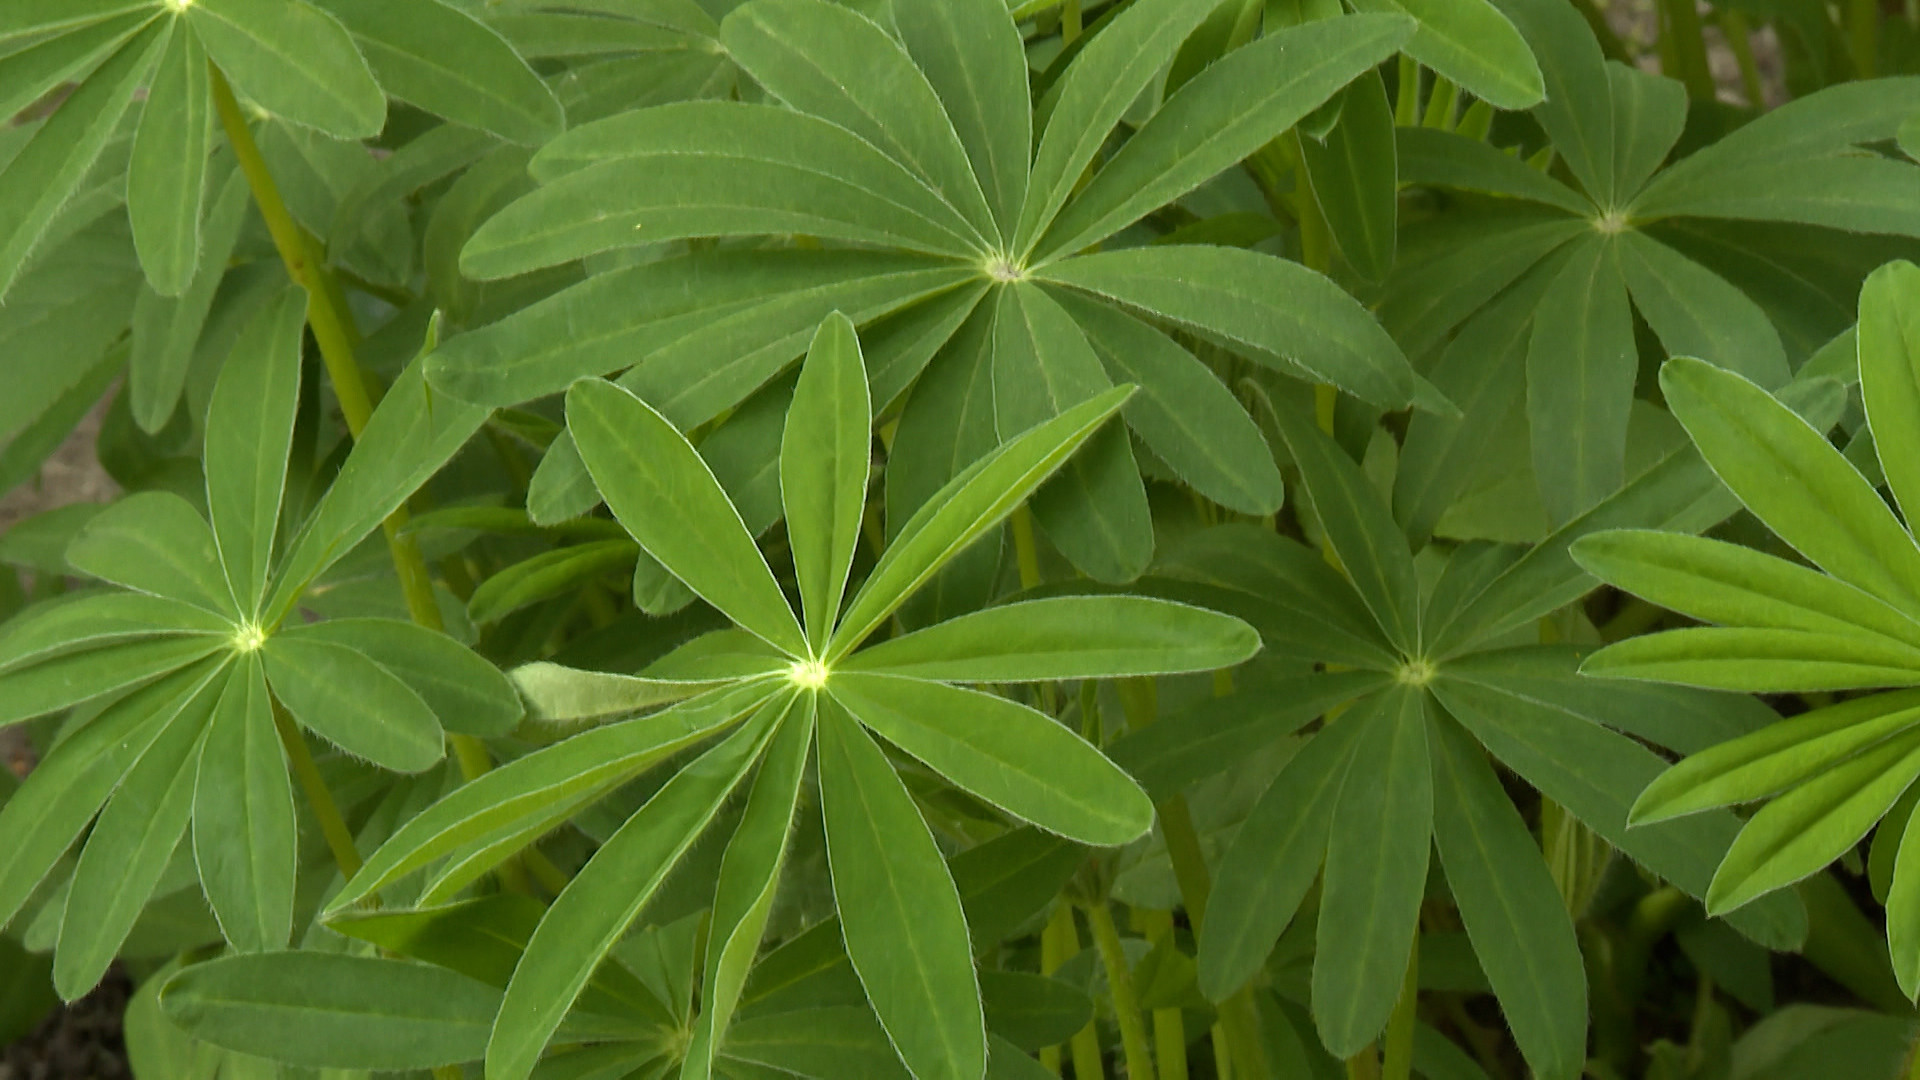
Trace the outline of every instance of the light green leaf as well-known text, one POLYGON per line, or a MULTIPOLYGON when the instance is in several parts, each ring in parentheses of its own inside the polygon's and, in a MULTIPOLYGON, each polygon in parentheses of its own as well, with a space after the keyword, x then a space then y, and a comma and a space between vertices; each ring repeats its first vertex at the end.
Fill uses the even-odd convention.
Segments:
POLYGON ((1800 692, 1920 684, 1920 649, 1862 635, 1775 629, 1692 627, 1621 640, 1591 657, 1583 669, 1593 674, 1671 682, 1700 687, 1758 692, 1800 692))
POLYGON ((1072 314, 1114 380, 1135 383, 1139 388, 1122 415, 1139 439, 1199 493, 1236 512, 1257 516, 1273 513, 1282 503, 1284 487, 1263 436, 1233 395, 1210 369, 1168 336, 1118 309, 1063 291, 1056 298, 1072 314))
POLYGON ((1257 652, 1260 643, 1252 627, 1236 618, 1169 601, 1127 596, 1056 597, 1008 604, 965 615, 879 644, 853 654, 836 670, 873 672, 948 682, 1009 682, 1107 678, 1200 671, 1234 666, 1257 652))
POLYGON ((848 957, 899 1056, 919 1080, 979 1080, 987 1066, 984 1021, 960 898, 935 843, 909 793, 872 739, 837 706, 827 705, 819 716, 818 768, 829 864, 848 957))
POLYGON ((1558 155, 1562 157, 1594 202, 1603 208, 1610 208, 1624 195, 1614 187, 1615 147, 1611 82, 1601 49, 1593 33, 1575 8, 1558 0, 1495 0, 1495 5, 1508 17, 1538 60, 1543 79, 1544 101, 1532 111, 1558 155))
POLYGON ((137 5, 123 3, 121 13, 99 15, 63 33, 40 39, 21 49, 0 29, 0 93, 0 115, 13 118, 58 86, 69 81, 80 82, 89 70, 155 18, 154 4, 142 2, 137 5))
POLYGON ((400 960, 303 951, 225 957, 187 967, 169 981, 161 991, 161 1007, 167 1018, 197 1038, 232 1050, 313 1068, 400 1070, 454 1065, 480 1057, 499 996, 495 990, 446 968, 400 960))
POLYGON ((127 771, 218 670, 212 661, 187 667, 121 697, 54 747, 0 808, 0 832, 11 839, 0 851, 0 927, 11 921, 117 787, 127 771))
POLYGON ((1476 957, 1493 987, 1508 1025, 1534 1073, 1542 1077, 1571 1077, 1579 1074, 1586 1062, 1587 990, 1580 948, 1566 906, 1536 842, 1474 739, 1448 716, 1429 715, 1435 793, 1434 840, 1476 957))
POLYGON ((1571 547, 1574 559, 1597 577, 1653 603, 1703 621, 1729 626, 1794 630, 1826 634, 1858 634, 1920 650, 1920 620, 1897 611, 1853 586, 1796 563, 1728 542, 1679 534, 1637 530, 1604 531, 1584 537, 1571 547))
POLYGON ((111 137, 163 47, 166 25, 150 24, 114 52, 53 114, 0 169, 0 257, 0 299, 5 299, 61 208, 67 203, 111 137))
POLYGON ((813 744, 815 697, 810 694, 795 704, 774 735, 719 869, 704 969, 702 1006, 680 1074, 682 1080, 709 1080, 714 1055, 721 1045, 732 1045, 727 1033, 767 924, 782 873, 789 837, 801 799, 805 767, 813 744))
POLYGON ((199 759, 193 795, 194 854, 202 886, 228 941, 240 952, 264 952, 285 948, 292 928, 298 846, 293 799, 263 672, 256 657, 239 659, 215 709, 199 759))
POLYGON ((113 591, 58 598, 28 608, 0 624, 0 671, 19 670, 64 653, 81 652, 154 637, 177 635, 229 635, 231 624, 198 608, 175 600, 135 593, 113 591))
POLYGON ((1277 408, 1272 414, 1301 473, 1332 551, 1387 637, 1406 655, 1419 653, 1420 597, 1411 552, 1382 498, 1354 461, 1333 441, 1311 425, 1305 416, 1277 408))
POLYGON ((1143 0, 1107 20, 1074 59, 1053 89, 1052 107, 1034 155, 1026 198, 1013 234, 1012 252, 1023 265, 1126 110, 1174 55, 1183 41, 1218 6, 1211 0, 1143 0))
POLYGON ((427 387, 417 360, 389 387, 338 474, 309 519, 291 542, 279 569, 262 622, 272 624, 284 618, 312 580, 340 559, 453 456, 488 416, 490 411, 432 393, 427 387))
POLYGON ((87 26, 123 13, 153 7, 152 0, 14 0, 0 15, 0 44, 11 45, 19 38, 64 36, 87 26))
POLYGON ((614 575, 629 573, 642 553, 632 541, 623 536, 617 539, 599 540, 547 550, 494 572, 475 588, 468 602, 468 615, 477 626, 497 622, 508 615, 554 597, 565 596, 572 600, 580 591, 614 575))
POLYGON ((779 587, 730 500, 699 455, 672 424, 638 397, 602 380, 582 380, 568 390, 568 422, 591 474, 615 515, 645 549, 692 589, 738 624, 794 656, 808 655, 805 637, 779 587))
POLYGON ((872 1011, 864 1007, 843 1005, 801 1009, 744 1019, 733 1027, 720 1064, 723 1074, 744 1080, 758 1080, 762 1077, 802 1077, 808 1080, 831 1080, 836 1077, 857 1075, 866 1080, 906 1080, 912 1075, 903 1069, 885 1031, 876 1022, 872 1011), (741 1072, 743 1064, 758 1065, 767 1071, 741 1072))
POLYGON ((267 677, 274 693, 297 722, 345 750, 395 772, 418 773, 432 766, 443 757, 441 728, 431 709, 410 687, 369 658, 347 646, 305 635, 275 634, 260 649, 267 677))
POLYGON ((1249 358, 1294 374, 1298 370, 1386 408, 1404 408, 1413 400, 1413 372, 1398 347, 1367 310, 1327 278, 1290 261, 1239 249, 1177 245, 1116 250, 1064 260, 1035 271, 1035 277, 1081 289, 1225 341, 1249 358))
POLYGON ((1153 555, 1151 509, 1125 429, 1116 425, 1094 433, 1084 448, 1065 463, 1058 475, 1036 491, 1031 502, 1032 515, 1053 545, 1078 569, 1097 582, 1116 584, 1132 581, 1145 571, 1153 555))
POLYGON ((194 35, 176 20, 170 20, 172 29, 150 83, 128 160, 127 209, 136 248, 148 281, 163 296, 179 296, 187 290, 199 262, 201 201, 211 139, 210 94, 206 56, 194 35))
POLYGON ((1731 806, 1765 799, 1827 772, 1832 767, 1909 729, 1920 716, 1920 692, 1902 691, 1845 701, 1778 721, 1758 731, 1693 753, 1660 775, 1642 791, 1633 806, 1629 822, 1637 826, 1723 806, 1731 806))
POLYGON ((459 8, 436 0, 413 0, 402 5, 379 0, 320 0, 320 5, 340 20, 354 37, 382 88, 393 96, 459 124, 486 131, 512 142, 538 146, 559 135, 566 125, 562 106, 540 78, 498 33, 459 8))
POLYGON ((1220 861, 1217 878, 1200 932, 1197 958, 1199 987, 1210 1000, 1222 1001, 1234 994, 1260 969, 1321 870, 1326 853, 1331 819, 1359 735, 1368 728, 1363 719, 1378 709, 1378 699, 1371 699, 1311 737, 1258 797, 1220 861))
POLYGON ((90 833, 74 872, 55 953, 54 984, 64 999, 71 1001, 89 992, 104 975, 155 888, 187 826, 191 812, 198 755, 209 718, 217 706, 226 679, 224 671, 202 684, 126 772, 90 833))
POLYGON ((1403 686, 1380 695, 1372 708, 1335 721, 1363 725, 1333 806, 1313 972, 1314 1019, 1324 1044, 1338 1057, 1351 1057, 1380 1035, 1400 994, 1414 938, 1432 844, 1433 782, 1429 759, 1424 692, 1403 686))
POLYGON ((523 711, 512 684, 495 666, 447 635, 398 619, 366 618, 339 618, 282 628, 277 637, 339 644, 362 654, 399 679, 424 701, 446 731, 477 736, 503 736, 520 720, 523 711))
POLYGON ((1909 730, 1836 765, 1772 801, 1747 822, 1721 862, 1705 899, 1710 913, 1718 915, 1740 907, 1758 897, 1815 873, 1854 848, 1920 774, 1920 731, 1909 730))
MULTIPOLYGON (((1174 93, 1060 214, 1033 250, 1038 261, 1084 249, 1183 195, 1255 152, 1394 51, 1408 36, 1412 24, 1400 17, 1363 17, 1322 20, 1272 32, 1213 63, 1174 93)), ((1127 23, 1119 19, 1094 39, 1064 79, 1055 123, 1072 123, 1065 111, 1079 65, 1092 63, 1107 36, 1126 32, 1127 23)), ((1185 34, 1189 12, 1181 10, 1161 15, 1176 45, 1185 34)), ((1063 127, 1058 136, 1100 141, 1116 119, 1097 114, 1106 125, 1091 136, 1063 127)), ((1047 165, 1048 145, 1043 141, 1035 176, 1047 165)), ((1388 162, 1392 154, 1390 114, 1386 135, 1388 162)), ((1069 179, 1077 179, 1082 159, 1069 179)))
POLYGON ((998 288, 993 307, 992 375, 997 433, 1003 442, 1111 388, 1111 383, 1081 331, 1064 309, 1040 288, 1026 281, 998 288))
MULTIPOLYGON (((662 679, 574 669, 546 662, 537 662, 514 668, 509 678, 527 703, 530 718, 552 724, 599 720, 683 700, 719 686, 719 681, 662 679)), ((783 673, 789 662, 782 660, 767 664, 764 674, 783 673)))
POLYGON ((1920 509, 1920 322, 1920 268, 1902 260, 1877 269, 1862 286, 1859 303, 1858 346, 1862 396, 1878 460, 1910 528, 1920 509))
POLYGON ((780 486, 806 622, 806 641, 824 646, 836 621, 860 535, 871 455, 871 410, 864 362, 852 322, 837 313, 822 323, 802 368, 779 448, 780 486))
POLYGON ((848 609, 827 650, 827 661, 834 662, 845 656, 954 556, 1003 519, 1123 405, 1133 388, 1121 386, 1072 408, 1006 444, 964 470, 924 504, 900 529, 848 609))
POLYGON ((1153 805, 1135 783, 1086 742, 1047 715, 1001 697, 934 682, 888 674, 837 671, 828 679, 827 692, 859 721, 966 791, 1046 830, 1092 846, 1117 846, 1135 839, 1152 826, 1153 805))
POLYGON ((1835 157, 1746 164, 1731 172, 1714 174, 1712 188, 1700 189, 1678 203, 1671 189, 1663 190, 1660 200, 1647 199, 1659 210, 1636 206, 1636 210, 1651 217, 1673 212, 1695 217, 1788 222, 1856 232, 1893 233, 1908 236, 1920 234, 1920 214, 1912 205, 1912 192, 1920 182, 1920 170, 1911 164, 1877 157, 1835 157))
POLYGON ((210 519, 231 591, 243 615, 257 618, 273 554, 299 395, 301 353, 306 317, 306 296, 301 289, 288 288, 259 310, 240 333, 223 365, 206 411, 207 441, 203 455, 210 519))
POLYGON ((1825 437, 1751 381, 1700 361, 1679 358, 1662 367, 1661 384, 1673 413, 1684 424, 1713 471, 1768 527, 1826 571, 1911 615, 1920 616, 1920 551, 1881 498, 1825 437))
POLYGON ((936 92, 901 42, 861 12, 821 0, 757 0, 734 10, 722 24, 721 41, 728 54, 754 80, 791 107, 845 127, 915 173, 972 224, 982 241, 998 238, 998 230, 967 153, 936 92))
POLYGON ((766 703, 754 719, 679 772, 616 831, 560 893, 532 937, 505 993, 486 1052, 487 1075, 509 1080, 525 1080, 594 971, 689 848, 697 840, 758 757, 793 699, 787 694, 766 703))
POLYGON ((1539 104, 1545 95, 1545 82, 1526 40, 1505 16, 1485 0, 1357 0, 1355 8, 1364 11, 1404 11, 1418 20, 1418 29, 1404 47, 1406 53, 1427 67, 1461 85, 1466 91, 1502 110, 1522 110, 1539 104))
POLYGON ((361 139, 379 134, 386 114, 385 96, 345 28, 331 16, 303 0, 196 0, 186 8, 186 18, 214 63, 238 89, 274 115, 343 139, 361 139))
POLYGON ((230 646, 226 637, 201 634, 177 634, 120 642, 101 648, 51 657, 0 673, 0 726, 51 713, 123 690, 184 667, 230 646))
POLYGON ((1639 231, 1628 231, 1617 237, 1619 263, 1635 306, 1660 338, 1668 355, 1697 357, 1739 373, 1764 386, 1779 386, 1789 379, 1787 359, 1778 334, 1764 310, 1718 275, 1639 231))
POLYGON ((998 222, 1001 237, 1010 238, 1026 197, 1032 140, 1028 64, 1020 32, 1000 0, 899 0, 891 6, 899 37, 943 104, 998 222))
POLYGON ((571 814, 583 801, 596 797, 660 760, 703 739, 760 705, 774 690, 764 682, 725 687, 654 714, 597 728, 497 767, 446 796, 402 825, 328 903, 328 912, 338 912, 374 892, 472 842, 495 835, 527 833, 529 842, 571 814))
MULTIPOLYGON (((1368 281, 1383 281, 1393 265, 1397 241, 1398 183, 1394 118, 1378 73, 1359 78, 1340 95, 1340 120, 1322 140, 1301 133, 1299 151, 1310 190, 1342 255, 1355 272, 1368 281)), ((1335 20, 1321 20, 1309 25, 1331 25, 1335 20)))
POLYGON ((132 324, 132 344, 127 377, 130 408, 137 424, 150 434, 163 428, 174 412, 220 283, 225 279, 229 261, 247 215, 251 197, 244 174, 237 169, 230 171, 209 211, 200 239, 199 260, 190 280, 179 297, 169 298, 144 287, 136 300, 132 324))
MULTIPOLYGON (((1912 1000, 1920 986, 1920 940, 1915 937, 1920 928, 1920 899, 1915 890, 1920 887, 1916 876, 1920 871, 1920 835, 1915 832, 1912 814, 1902 814, 1897 808, 1880 826, 1880 831, 1898 825, 1901 831, 1890 884, 1885 897, 1887 935, 1893 967, 1901 988, 1912 1000), (1916 835, 1915 845, 1909 845, 1907 838, 1916 835)), ((1875 848, 1879 847, 1881 833, 1876 831, 1875 848)))
POLYGON ((510 205, 480 228, 462 251, 461 272, 480 279, 503 277, 613 249, 690 237, 797 233, 937 255, 975 257, 981 244, 971 226, 921 181, 863 140, 835 124, 777 106, 724 102, 687 102, 622 113, 575 129, 548 144, 535 158, 530 170, 544 185, 510 205))
POLYGON ((1546 291, 1535 314, 1527 358, 1527 411, 1534 469, 1544 505, 1555 526, 1576 518, 1624 485, 1628 418, 1638 363, 1627 290, 1614 245, 1600 236, 1576 244, 1546 291))
POLYGON ((220 570, 219 555, 211 529, 191 505, 179 496, 164 492, 142 492, 120 499, 87 522, 67 548, 67 562, 78 572, 135 590, 188 603, 225 618, 235 618, 235 603, 220 570))

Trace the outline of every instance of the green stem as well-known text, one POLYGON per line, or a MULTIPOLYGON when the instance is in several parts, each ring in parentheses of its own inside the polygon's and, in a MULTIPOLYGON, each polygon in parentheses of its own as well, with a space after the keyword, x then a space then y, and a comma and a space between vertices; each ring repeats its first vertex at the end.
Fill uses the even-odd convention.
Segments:
POLYGON ((1875 76, 1877 68, 1877 59, 1879 8, 1878 0, 1851 0, 1847 13, 1848 41, 1858 79, 1868 79, 1875 76))
POLYGON ((1461 88, 1450 79, 1436 75, 1435 85, 1429 97, 1421 125, 1432 129, 1449 130, 1457 111, 1461 88))
POLYGON ((1123 946, 1108 904, 1104 899, 1087 904, 1085 909, 1092 934, 1106 972, 1113 1009, 1120 1030, 1128 1080, 1154 1080, 1155 1068, 1146 1028, 1131 979, 1123 946))
POLYGON ((1369 1044, 1366 1048, 1344 1061, 1346 1080, 1380 1080, 1380 1062, 1376 1046, 1369 1044))
MULTIPOLYGON (((1189 1080, 1183 1010, 1175 1006, 1153 1009, 1151 1013, 1155 1056, 1161 1080, 1189 1080)), ((1173 949, 1174 924, 1171 912, 1135 910, 1134 917, 1136 927, 1144 932, 1157 949, 1173 949)))
POLYGON ((362 866, 352 834, 317 767, 301 733, 277 699, 271 704, 274 722, 294 775, 316 816, 326 843, 343 877, 350 879, 362 866))
POLYGON ((1414 127, 1418 118, 1421 69, 1417 61, 1403 53, 1398 60, 1398 85, 1395 108, 1395 125, 1401 127, 1414 127))
MULTIPOLYGON (((1073 934, 1071 908, 1063 903, 1055 907, 1042 931, 1041 940, 1041 974, 1050 976, 1068 961, 1077 950, 1069 945, 1067 937, 1073 934)), ((1056 1076, 1061 1075, 1062 1051, 1060 1045, 1041 1048, 1039 1059, 1041 1064, 1056 1076)))
POLYGON ((1410 1080, 1413 1061, 1413 1045, 1418 1003, 1418 935, 1411 949, 1401 995, 1390 1017, 1383 1042, 1383 1080, 1410 1080))
POLYGON ((1728 8, 1718 10, 1717 18, 1740 72, 1743 92, 1751 106, 1758 111, 1766 108, 1764 89, 1751 43, 1751 27, 1744 13, 1728 8))
POLYGON ((1605 13, 1596 6, 1593 0, 1573 0, 1575 6, 1597 38, 1606 57, 1629 65, 1633 64, 1635 58, 1627 44, 1613 29, 1605 13))
POLYGON ((1662 50, 1663 62, 1670 57, 1674 66, 1670 69, 1663 67, 1663 72, 1678 79, 1685 84, 1691 97, 1697 100, 1712 101, 1716 92, 1708 59, 1701 21, 1693 0, 1662 0, 1663 17, 1662 50))

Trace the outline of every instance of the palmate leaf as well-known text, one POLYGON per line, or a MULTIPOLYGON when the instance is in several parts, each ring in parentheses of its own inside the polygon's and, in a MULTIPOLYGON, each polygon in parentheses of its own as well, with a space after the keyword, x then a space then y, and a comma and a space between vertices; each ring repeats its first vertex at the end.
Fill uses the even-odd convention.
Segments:
POLYGON ((870 458, 872 415, 865 368, 852 322, 838 312, 821 324, 801 373, 779 449, 780 485, 805 618, 805 639, 811 642, 825 641, 837 619, 858 541, 866 497, 870 458))
POLYGON ((1517 110, 1533 107, 1546 95, 1542 75, 1525 38, 1494 4, 1481 0, 1454 3, 1447 0, 1360 0, 1354 6, 1361 11, 1404 12, 1416 18, 1419 27, 1404 47, 1407 54, 1498 109, 1517 110))
POLYGON ((306 296, 298 289, 284 289, 273 302, 262 307, 242 331, 222 369, 207 411, 207 443, 204 453, 209 515, 235 607, 244 616, 254 616, 265 592, 273 552, 299 395, 300 355, 306 316, 306 296))
POLYGON ((996 0, 899 0, 892 9, 900 39, 943 105, 994 215, 1002 238, 1010 239, 1026 197, 1032 138, 1027 60, 1018 28, 996 0))
POLYGON ((1527 357, 1527 414, 1538 486, 1551 520, 1557 525, 1573 519, 1624 485, 1628 418, 1637 366, 1628 296, 1614 244, 1599 237, 1575 242, 1536 309, 1527 357))
POLYGON ((1863 285, 1859 302, 1858 350, 1862 397, 1878 460, 1910 530, 1920 507, 1920 326, 1915 325, 1916 299, 1920 299, 1920 269, 1902 260, 1878 269, 1863 285))
POLYGON ((268 687, 258 660, 249 656, 236 662, 207 729, 195 779, 192 810, 194 854, 202 885, 227 941, 239 952, 265 952, 284 948, 292 931, 298 847, 293 796, 272 716, 268 687))
POLYGON ((185 18, 216 65, 238 89, 273 114, 345 140, 378 135, 386 114, 385 96, 345 28, 334 17, 302 0, 196 0, 185 8, 185 18))
POLYGON ((149 86, 128 162, 127 205, 136 248, 148 281, 159 295, 178 296, 187 290, 200 258, 201 203, 211 138, 211 98, 206 57, 194 34, 175 19, 149 86))

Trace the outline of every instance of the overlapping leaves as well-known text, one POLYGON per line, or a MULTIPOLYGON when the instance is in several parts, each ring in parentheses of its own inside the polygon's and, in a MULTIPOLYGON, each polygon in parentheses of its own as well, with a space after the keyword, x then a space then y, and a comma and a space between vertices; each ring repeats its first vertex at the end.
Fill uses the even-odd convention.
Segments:
POLYGON ((919 1077, 979 1077, 986 1067, 982 1015, 959 897, 918 809, 874 735, 1005 813, 1084 844, 1111 846, 1136 838, 1152 824, 1152 805, 1129 777, 1057 721, 1014 700, 956 686, 1211 669, 1246 659, 1257 637, 1236 619, 1165 601, 1120 597, 1042 599, 985 611, 859 649, 912 594, 1063 466, 1127 400, 1128 387, 1069 404, 973 464, 904 526, 843 604, 865 504, 872 416, 865 368, 851 321, 837 314, 823 324, 810 347, 784 428, 779 476, 801 605, 796 614, 735 508, 692 446, 658 410, 619 386, 593 379, 568 391, 568 424, 609 507, 645 550, 738 627, 699 638, 634 677, 540 665, 515 673, 537 716, 554 721, 600 719, 666 703, 660 710, 597 727, 489 773, 405 824, 333 901, 335 912, 412 872, 440 863, 423 896, 433 902, 667 754, 709 743, 612 835, 554 902, 513 971, 486 1051, 490 1076, 526 1077, 596 967, 737 787, 750 792, 720 869, 698 1027, 682 1076, 707 1077, 764 929, 812 747, 846 952, 900 1058, 919 1077))

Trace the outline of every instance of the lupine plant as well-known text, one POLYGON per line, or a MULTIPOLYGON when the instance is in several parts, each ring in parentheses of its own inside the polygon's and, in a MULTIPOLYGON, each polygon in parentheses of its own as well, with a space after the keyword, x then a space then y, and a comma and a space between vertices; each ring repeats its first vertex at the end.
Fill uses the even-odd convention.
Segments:
POLYGON ((400 1075, 528 1080, 1488 1078, 1734 1080, 1919 1076, 1920 856, 1908 850, 1920 791, 1920 543, 1920 12, 1912 3, 1655 0, 1647 40, 1609 0, 6 0, 0 4, 0 476, 0 729, 19 756, 0 775, 0 1041, 109 978, 133 984, 124 1041, 139 1080, 400 1075), (63 443, 118 485, 113 499, 14 513, 63 443))

